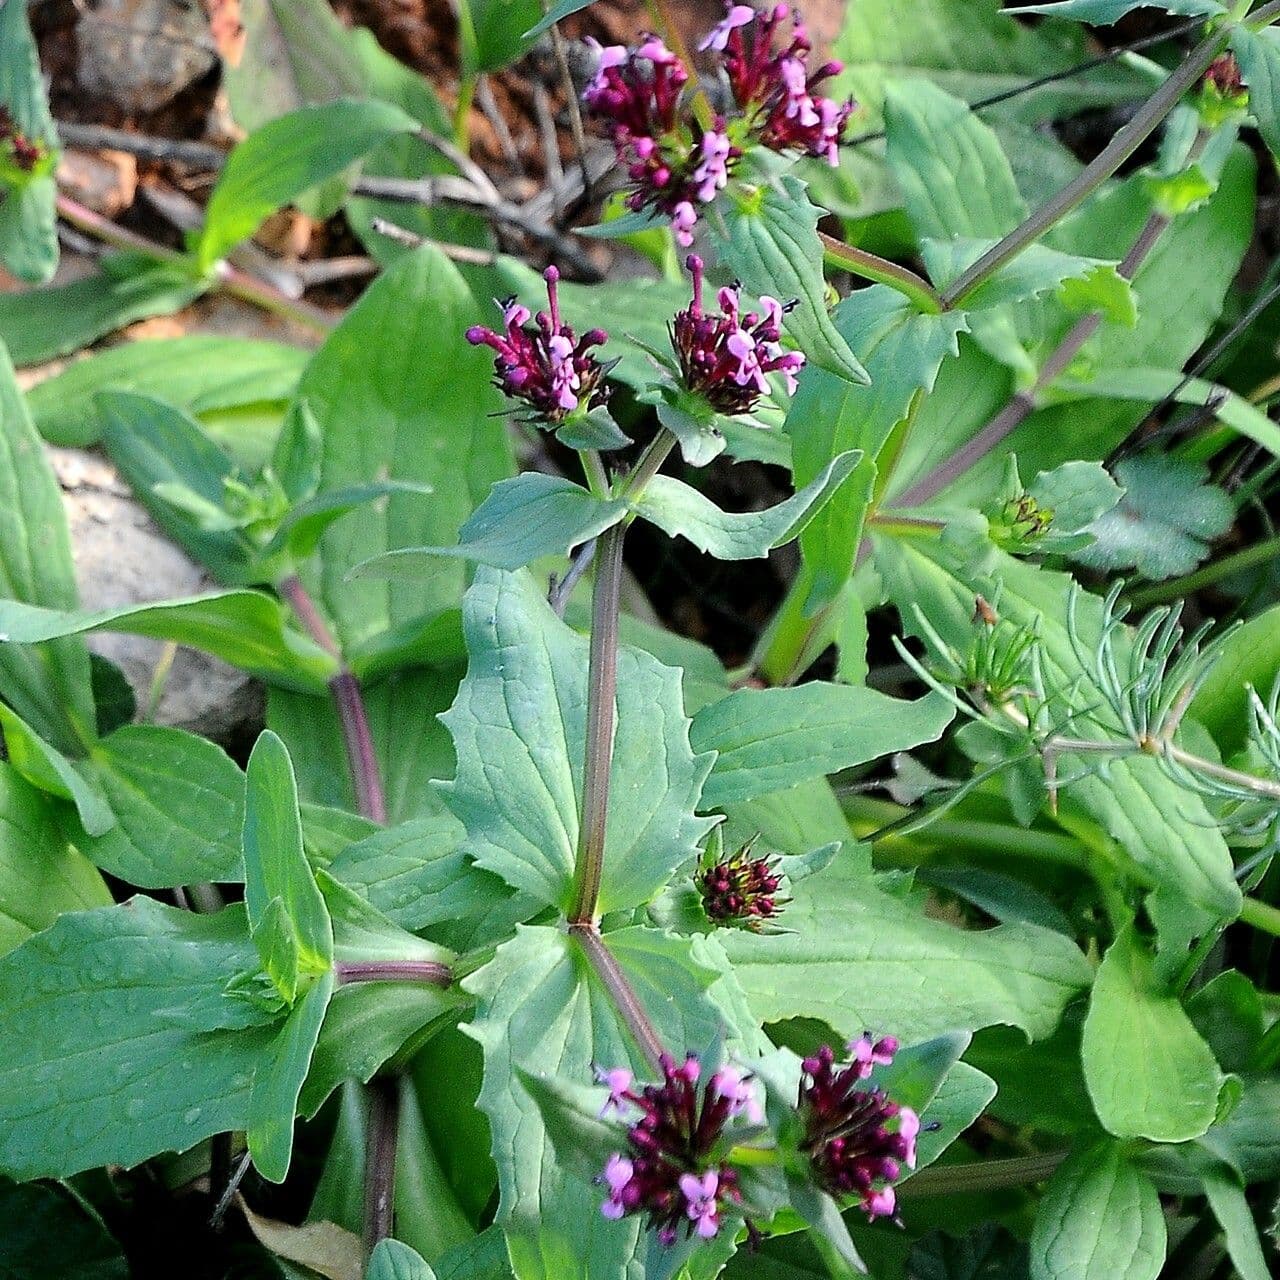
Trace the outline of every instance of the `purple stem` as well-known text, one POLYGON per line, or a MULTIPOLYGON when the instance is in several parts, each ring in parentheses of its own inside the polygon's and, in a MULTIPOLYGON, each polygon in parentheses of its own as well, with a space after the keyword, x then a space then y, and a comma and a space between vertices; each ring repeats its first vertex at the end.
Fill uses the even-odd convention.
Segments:
POLYGON ((570 924, 570 935, 579 942, 586 957, 627 1026, 634 1040, 654 1067, 660 1069, 665 1048, 643 1005, 594 925, 585 924, 570 924))
POLYGON ((366 1252, 371 1253, 378 1243, 392 1235, 394 1215, 394 1188, 398 1124, 400 1103, 398 1082, 393 1079, 376 1079, 368 1085, 369 1105, 365 1161, 364 1241, 366 1252))
POLYGON ((387 820, 387 811, 376 752, 358 679, 346 664, 338 644, 310 595, 296 575, 291 575, 279 583, 278 590, 315 643, 339 663, 341 670, 328 683, 339 718, 358 810, 361 815, 384 826, 387 820))
POLYGON ((345 984, 375 982, 421 982, 448 988, 453 978, 452 970, 445 963, 430 961, 372 961, 368 962, 337 962, 334 969, 339 982, 345 984))

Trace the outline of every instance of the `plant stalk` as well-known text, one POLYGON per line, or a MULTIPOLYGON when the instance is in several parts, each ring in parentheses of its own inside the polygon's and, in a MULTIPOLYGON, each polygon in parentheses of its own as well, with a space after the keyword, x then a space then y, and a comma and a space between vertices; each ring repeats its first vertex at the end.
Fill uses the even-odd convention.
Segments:
POLYGON ((888 285, 905 295, 922 313, 939 314, 944 308, 938 293, 926 279, 910 269, 844 242, 825 233, 819 232, 825 260, 832 265, 842 268, 861 278, 888 285))
POLYGON ((664 1046, 643 1005, 594 925, 590 923, 571 923, 569 935, 579 942, 587 959, 627 1026, 635 1042, 655 1069, 660 1069, 664 1046))
POLYGON ((371 1253, 379 1242, 391 1236, 394 1223, 394 1190, 399 1112, 399 1082, 394 1079, 376 1079, 367 1086, 369 1106, 365 1158, 364 1239, 366 1254, 371 1253))
POLYGON ((997 1190, 1035 1183, 1048 1178, 1067 1156, 1068 1152, 1060 1151, 956 1165, 932 1166, 911 1177, 900 1186, 899 1193, 905 1197, 955 1194, 968 1192, 997 1190))
MULTIPOLYGON (((956 304, 1080 204, 1118 170, 1121 166, 1156 129, 1189 89, 1202 77, 1226 43, 1227 33, 1215 30, 1201 40, 1129 122, 1077 177, 964 271, 941 295, 942 305, 948 308, 956 304)), ((1263 10, 1254 17, 1263 18, 1263 10)))
POLYGON ((387 819, 385 797, 376 752, 358 679, 346 663, 336 640, 311 597, 296 574, 291 574, 278 584, 278 591, 289 604, 295 616, 316 644, 339 663, 341 669, 328 683, 340 725, 358 810, 362 816, 385 826, 387 819))
POLYGON ((450 966, 440 962, 428 961, 335 962, 334 971, 339 984, 348 984, 379 982, 418 982, 444 987, 450 986, 454 977, 450 966))
POLYGON ((616 719, 617 654, 625 524, 619 523, 600 535, 597 546, 597 563, 593 595, 588 681, 588 703, 582 803, 572 906, 568 917, 572 925, 588 925, 594 922, 603 869, 612 751, 616 719))

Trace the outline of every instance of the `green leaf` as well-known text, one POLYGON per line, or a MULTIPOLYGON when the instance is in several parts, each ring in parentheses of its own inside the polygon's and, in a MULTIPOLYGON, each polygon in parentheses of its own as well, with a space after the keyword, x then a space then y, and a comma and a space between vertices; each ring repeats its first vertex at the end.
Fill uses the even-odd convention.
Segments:
POLYGON ((1265 1021, 1261 995, 1252 982, 1237 970, 1229 969, 1220 973, 1192 995, 1186 1005, 1187 1012, 1197 1030, 1210 1046, 1219 1065, 1227 1072, 1242 1072, 1248 1070, 1264 1031, 1265 1021))
POLYGON ((600 499, 566 478, 537 472, 526 472, 495 485, 488 496, 461 527, 457 546, 396 549, 355 567, 352 577, 413 578, 430 571, 437 556, 456 556, 507 570, 519 569, 545 555, 567 555, 576 546, 595 537, 622 519, 628 511, 625 501, 600 499))
POLYGON ((112 1238, 98 1216, 68 1188, 45 1185, 17 1185, 0 1183, 0 1236, 5 1242, 5 1266, 7 1280, 42 1280, 55 1275, 61 1280, 129 1280, 130 1270, 120 1245, 112 1238))
POLYGON ((1223 1230, 1230 1259, 1241 1280, 1267 1280, 1274 1274, 1264 1255, 1253 1213, 1238 1178, 1226 1168, 1203 1171, 1202 1178, 1205 1194, 1215 1217, 1223 1230))
POLYGON ((161 496, 169 485, 189 491, 196 501, 221 510, 225 497, 224 482, 235 471, 233 460, 207 436, 188 414, 160 400, 127 392, 103 392, 96 399, 104 420, 104 442, 112 459, 138 498, 161 528, 219 580, 230 585, 242 585, 254 580, 255 551, 238 529, 210 530, 201 527, 188 512, 161 496))
POLYGON ((128 725, 96 744, 89 759, 77 767, 86 783, 104 797, 115 822, 105 831, 91 833, 92 839, 74 831, 73 841, 100 867, 131 884, 148 888, 168 888, 202 881, 229 882, 241 879, 239 837, 243 811, 243 774, 217 744, 177 729, 150 725, 128 725))
POLYGON ((424 932, 459 951, 511 936, 512 927, 536 916, 542 905, 527 894, 515 893, 497 876, 476 866, 460 849, 465 832, 451 814, 446 813, 400 824, 347 847, 332 863, 331 873, 403 928, 424 932))
MULTIPOLYGON (((643 1078, 652 1071, 631 1039, 576 939, 553 927, 522 927, 488 965, 463 983, 478 1000, 477 1016, 466 1031, 482 1044, 485 1055, 484 1085, 478 1103, 490 1120, 501 1191, 498 1219, 505 1229, 514 1270, 525 1280, 620 1280, 637 1245, 639 1224, 635 1217, 611 1223, 600 1214, 601 1191, 590 1180, 565 1169, 548 1136, 537 1104, 520 1083, 516 1066, 570 1082, 591 1083, 594 1065, 632 1065, 643 1078)), ((677 1055, 685 1049, 702 1052, 720 1037, 722 1020, 705 996, 708 977, 689 957, 688 944, 640 928, 605 936, 605 942, 636 989, 665 1044, 677 1055)))
POLYGON ((366 88, 350 50, 348 33, 330 7, 321 0, 241 0, 240 19, 245 33, 242 57, 236 65, 224 63, 224 75, 233 118, 243 129, 252 130, 305 104, 359 96, 366 88))
POLYGON ((1073 19, 1098 25, 1111 25, 1131 11, 1142 8, 1158 8, 1172 15, 1193 17, 1221 15, 1228 10, 1216 0, 1053 0, 1048 3, 1020 6, 1003 10, 1009 14, 1034 14, 1073 19))
POLYGON ((52 803, 38 790, 25 781, 10 765, 0 765, 0 955, 52 924, 62 912, 82 910, 111 904, 111 894, 93 864, 62 835, 52 803))
POLYGON ((384 582, 346 579, 351 568, 395 547, 449 545, 457 540, 460 525, 496 481, 510 474, 512 466, 503 424, 488 416, 502 405, 490 383, 491 362, 461 339, 467 326, 479 319, 471 293, 456 268, 435 249, 427 246, 405 256, 372 284, 319 351, 303 377, 299 394, 312 408, 323 439, 320 486, 323 491, 367 482, 371 476, 432 486, 431 500, 398 494, 325 532, 317 559, 303 568, 302 577, 330 620, 348 661, 356 662, 361 646, 444 609, 455 608, 466 575, 463 564, 449 565, 429 583, 414 591, 396 590, 384 582))
POLYGON ((1214 1121, 1223 1077, 1209 1047, 1198 1034, 1175 994, 1165 988, 1156 975, 1152 955, 1130 925, 1115 938, 1098 971, 1083 1032, 1082 1054, 1087 1087, 1101 1123, 1111 1134, 1122 1138, 1145 1137, 1154 1141, 1179 1142, 1202 1135, 1214 1121))
POLYGON ((251 591, 233 591, 181 600, 158 601, 106 610, 64 612, 27 605, 17 601, 0 600, 0 642, 34 644, 60 637, 101 631, 116 632, 172 641, 202 650, 262 678, 290 687, 317 693, 324 692, 329 679, 337 673, 337 662, 316 644, 289 625, 286 609, 271 596, 251 591))
POLYGON ((903 197, 908 216, 919 238, 943 242, 955 238, 1000 238, 1020 222, 1027 212, 1007 159, 994 131, 971 111, 966 104, 935 85, 921 80, 887 84, 885 91, 886 158, 903 197))
POLYGON ((702 551, 722 560, 765 558, 770 550, 794 540, 846 481, 863 458, 859 451, 848 451, 835 456, 812 482, 788 499, 766 510, 740 513, 725 512, 706 496, 673 477, 656 475, 633 504, 635 511, 673 537, 682 536, 702 551))
POLYGON ((806 370, 788 414, 785 427, 792 441, 796 485, 809 484, 842 449, 861 448, 866 459, 857 477, 837 492, 800 539, 805 563, 815 575, 808 602, 811 609, 834 600, 852 572, 874 476, 871 464, 880 454, 895 427, 907 417, 920 392, 930 392, 945 357, 958 353, 958 334, 968 326, 964 316, 954 312, 936 316, 918 313, 899 293, 882 284, 856 291, 835 309, 837 328, 865 361, 871 380, 870 386, 854 386, 820 370, 806 370))
POLYGON ((1223 490, 1206 483, 1208 468, 1156 453, 1124 459, 1115 465, 1114 475, 1125 491, 1118 504, 1087 527, 1093 542, 1072 552, 1073 558, 1092 567, 1107 570, 1134 568, 1146 578, 1157 580, 1188 573, 1210 553, 1209 542, 1227 532, 1236 517, 1233 505, 1223 490))
POLYGON ((1273 156, 1280 156, 1280 47, 1275 30, 1269 27, 1256 31, 1250 30, 1245 24, 1237 23, 1230 27, 1230 43, 1240 68, 1242 78, 1249 91, 1249 109, 1266 144, 1273 156))
POLYGON ((334 987, 334 974, 330 971, 321 975, 297 1001, 254 1074, 246 1126, 246 1141, 256 1169, 268 1181, 282 1183, 288 1172, 292 1153, 294 1116, 334 987))
POLYGON ((383 1239, 371 1253, 364 1280, 436 1280, 436 1274, 420 1255, 407 1245, 393 1239, 383 1239))
MULTIPOLYGON (((471 662, 455 703, 443 719, 453 738, 458 761, 456 780, 440 787, 447 804, 468 834, 463 848, 479 865, 549 905, 568 909, 572 895, 585 747, 588 641, 559 621, 528 576, 482 568, 464 602, 464 630, 471 662)), ((644 904, 669 878, 675 868, 691 860, 713 822, 693 816, 711 761, 691 751, 678 671, 662 665, 642 651, 623 646, 618 657, 618 721, 614 741, 600 911, 607 912, 644 904)))
POLYGON ((262 125, 232 151, 209 200, 196 251, 199 268, 207 272, 237 244, 253 235, 267 217, 306 191, 335 176, 393 134, 415 132, 419 124, 399 108, 382 102, 343 99, 302 108, 262 125))
MULTIPOLYGON (((321 974, 330 968, 334 954, 334 934, 328 910, 305 856, 293 767, 287 750, 279 737, 268 729, 259 737, 246 768, 243 842, 245 877, 245 902, 251 928, 256 929, 272 899, 281 898, 297 939, 300 964, 304 974, 321 974)), ((281 995, 291 1003, 297 990, 281 985, 281 995)))
POLYGON ((5 704, 0 702, 0 726, 8 760, 21 776, 44 792, 73 802, 84 830, 91 836, 100 836, 111 828, 115 819, 106 801, 98 790, 80 775, 66 756, 47 743, 5 704))
POLYGON ((269 1028, 228 1021, 233 1008, 223 989, 236 974, 258 968, 240 907, 209 916, 191 914, 139 897, 122 906, 68 915, 0 960, 0 1028, 6 1048, 0 1067, 0 1168, 15 1178, 63 1177, 104 1164, 134 1165, 164 1151, 185 1151, 212 1134, 244 1128, 252 1076, 270 1042, 269 1028))
POLYGON ((723 211, 724 230, 712 226, 721 258, 751 289, 786 301, 797 300, 797 306, 787 314, 786 329, 812 363, 852 383, 866 384, 870 378, 842 334, 835 328, 827 309, 821 245, 816 232, 820 211, 809 201, 804 183, 785 175, 776 186, 766 187, 747 203, 730 204, 723 211))
MULTIPOLYGON (((0 264, 20 279, 32 283, 41 283, 53 274, 59 257, 54 208, 56 188, 51 177, 41 174, 8 189, 0 178, 0 264)), ((8 4, 0 8, 0 105, 5 108, 16 127, 29 139, 55 152, 59 143, 47 103, 37 48, 30 28, 25 4, 8 4)))
MULTIPOLYGON (((11 365, 0 347, 0 596, 33 605, 72 610, 78 605, 69 534, 59 486, 25 408, 11 365)), ((95 715, 87 650, 79 639, 63 639, 35 651, 0 645, 0 685, 9 704, 35 731, 61 750, 75 753, 94 738, 95 715)))
POLYGON ((1165 1262, 1166 1227, 1157 1192, 1149 1177, 1132 1164, 1120 1143, 1105 1141, 1076 1152, 1061 1165, 1049 1181, 1037 1213, 1031 1244, 1031 1280, 1110 1280, 1122 1276, 1129 1280, 1156 1280, 1165 1262))
MULTIPOLYGON (((1089 56, 1083 31, 1064 23, 1043 23, 1031 29, 1000 10, 1000 0, 920 0, 913 6, 911 24, 903 24, 901 6, 894 0, 866 0, 860 5, 850 6, 832 51, 846 68, 826 89, 837 100, 851 93, 861 105, 859 128, 876 129, 881 123, 886 84, 896 80, 909 81, 913 89, 927 79, 967 102, 1026 87, 1027 82, 1079 64, 1089 56)), ((1148 95, 1154 87, 1152 75, 1137 68, 1114 63, 1085 73, 1052 81, 1001 106, 999 115, 1033 123, 1097 106, 1148 95)))
POLYGON ((797 883, 780 923, 790 932, 767 936, 729 930, 718 935, 756 1016, 766 1023, 792 1017, 819 1017, 843 1035, 856 1036, 866 1029, 913 1038, 1007 1022, 1038 1038, 1051 1032, 1067 1002, 1090 982, 1091 970, 1082 953, 1064 936, 1029 925, 1005 925, 983 932, 963 930, 924 915, 918 906, 885 894, 847 852, 826 870, 797 883))
POLYGON ((914 702, 896 699, 869 688, 816 681, 795 687, 763 690, 741 689, 697 712, 689 736, 696 752, 716 752, 715 763, 703 791, 703 808, 714 808, 778 791, 801 782, 936 740, 954 717, 954 708, 944 696, 932 694, 914 702))
POLYGON ((464 8, 462 47, 463 71, 469 75, 502 69, 523 55, 531 44, 529 29, 543 12, 539 0, 463 0, 464 8))
POLYGON ((1248 690, 1251 686, 1264 697, 1268 696, 1280 672, 1280 606, 1272 606, 1233 630, 1224 639, 1213 664, 1191 703, 1189 714, 1210 732, 1226 757, 1245 747, 1248 731, 1248 690))
POLYGON ((1061 380, 1055 384, 1055 394, 1071 402, 1083 398, 1109 398, 1140 401, 1153 406, 1168 397, 1179 403, 1206 409, 1215 418, 1263 447, 1275 456, 1280 456, 1280 428, 1262 411, 1243 397, 1224 387, 1199 379, 1188 379, 1175 370, 1137 367, 1120 370, 1100 370, 1086 381, 1061 380))
POLYGON ((179 311, 206 291, 208 284, 175 264, 158 262, 142 254, 130 251, 110 255, 101 261, 102 273, 82 280, 20 292, 0 294, 0 337, 18 366, 38 364, 82 350, 97 339, 138 320, 179 311))
POLYGON ((82 448, 99 442, 103 420, 94 399, 99 392, 122 391, 158 397, 200 419, 227 413, 269 412, 277 415, 291 396, 310 353, 282 343, 217 335, 194 335, 170 339, 127 342, 86 356, 27 392, 28 408, 38 431, 49 443, 82 448))

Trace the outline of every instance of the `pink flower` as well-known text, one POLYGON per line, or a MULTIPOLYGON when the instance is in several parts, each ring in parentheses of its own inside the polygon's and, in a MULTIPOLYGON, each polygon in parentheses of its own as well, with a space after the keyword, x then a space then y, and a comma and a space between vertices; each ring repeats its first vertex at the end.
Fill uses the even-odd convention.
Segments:
POLYGON ((719 1227, 716 1197, 720 1180, 716 1170, 709 1170, 700 1177, 693 1174, 683 1174, 679 1180, 679 1186, 687 1202, 686 1214, 694 1223, 698 1235, 703 1238, 712 1238, 717 1234, 719 1227))
POLYGON ((872 1073, 876 1065, 890 1065, 900 1045, 895 1037, 885 1037, 873 1043, 868 1033, 848 1045, 847 1049, 858 1068, 859 1078, 866 1080, 872 1073))
POLYGON ((609 1158, 600 1179, 608 1189, 608 1196, 601 1208, 602 1216, 608 1219, 617 1220, 624 1216, 628 1208, 624 1199, 624 1194, 634 1175, 634 1167, 632 1161, 619 1153, 614 1153, 609 1158))
POLYGON ((764 1112, 752 1083, 752 1077, 730 1065, 719 1069, 712 1077, 711 1086, 716 1095, 729 1103, 729 1116, 745 1115, 750 1124, 759 1124, 763 1122, 764 1112))
POLYGON ((736 29, 745 26, 755 19, 756 11, 749 6, 738 4, 730 7, 725 18, 711 30, 697 46, 700 51, 714 50, 723 51, 726 47, 731 33, 736 29))
POLYGON ((898 1135, 904 1146, 903 1157, 908 1167, 914 1169, 917 1162, 917 1137, 921 1128, 920 1120, 916 1112, 910 1108, 902 1107, 899 1113, 898 1135))
POLYGON ((625 1104, 630 1100, 630 1091, 633 1080, 633 1074, 629 1069, 622 1067, 604 1069, 596 1067, 596 1078, 598 1082, 607 1086, 609 1090, 609 1095, 599 1113, 601 1118, 607 1117, 611 1111, 620 1116, 623 1112, 625 1104))

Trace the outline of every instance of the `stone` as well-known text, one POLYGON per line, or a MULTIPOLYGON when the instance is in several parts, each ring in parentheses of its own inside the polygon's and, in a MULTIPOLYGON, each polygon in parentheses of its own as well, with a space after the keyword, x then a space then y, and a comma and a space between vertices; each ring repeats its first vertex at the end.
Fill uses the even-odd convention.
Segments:
POLYGON ((100 0, 82 13, 76 28, 78 51, 77 80, 83 89, 106 97, 129 113, 149 113, 158 110, 214 67, 217 56, 201 0, 100 0))
MULTIPOLYGON (((218 587, 154 523, 109 462, 93 452, 51 447, 48 454, 62 490, 69 523, 76 575, 83 607, 94 610, 198 594, 218 587)), ((263 694, 260 685, 241 671, 195 650, 178 648, 160 685, 161 693, 150 722, 186 729, 227 746, 254 732, 263 722, 263 694)), ((144 638, 100 632, 86 637, 90 649, 118 665, 135 691, 141 716, 149 705, 157 675, 167 659, 165 643, 144 638)))
POLYGON ((137 158, 118 151, 108 150, 95 152, 67 148, 60 154, 57 173, 58 189, 79 203, 110 218, 114 218, 133 204, 138 184, 137 158))

